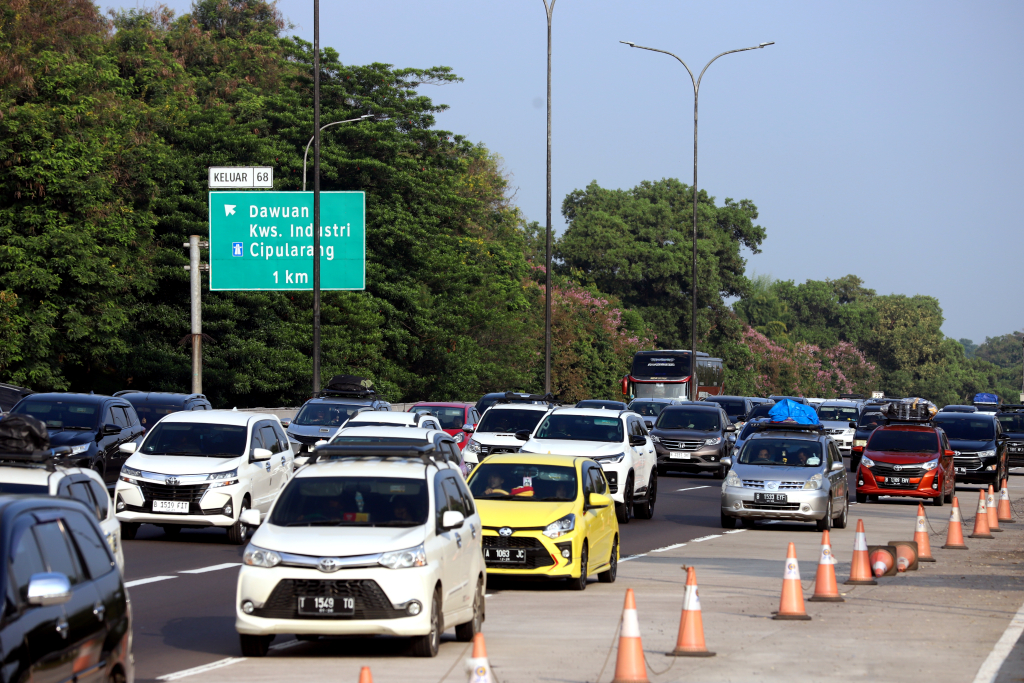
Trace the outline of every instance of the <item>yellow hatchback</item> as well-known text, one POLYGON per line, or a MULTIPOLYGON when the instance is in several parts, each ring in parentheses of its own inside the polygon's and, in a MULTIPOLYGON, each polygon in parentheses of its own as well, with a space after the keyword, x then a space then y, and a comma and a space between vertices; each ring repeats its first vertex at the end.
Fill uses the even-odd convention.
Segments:
POLYGON ((613 502, 608 493, 608 485, 600 465, 588 457, 511 453, 491 455, 478 465, 469 477, 469 486, 476 502, 483 529, 483 551, 488 575, 567 580, 573 590, 584 590, 589 576, 596 573, 601 582, 615 582, 619 552, 619 537, 613 502))

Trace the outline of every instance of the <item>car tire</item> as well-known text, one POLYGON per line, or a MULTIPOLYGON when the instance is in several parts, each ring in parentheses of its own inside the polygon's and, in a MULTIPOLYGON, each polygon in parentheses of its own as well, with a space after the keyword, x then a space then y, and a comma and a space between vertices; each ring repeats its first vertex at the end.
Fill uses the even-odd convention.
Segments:
POLYGON ((727 471, 725 467, 720 467, 714 471, 713 476, 716 480, 721 480, 725 478, 727 471))
POLYGON ((134 540, 141 525, 138 523, 121 523, 120 527, 121 529, 121 536, 122 540, 134 540))
POLYGON ((472 640, 474 636, 482 630, 484 625, 484 619, 486 615, 484 599, 484 580, 481 578, 476 580, 476 594, 473 598, 473 618, 468 621, 464 624, 456 624, 455 629, 455 639, 461 643, 467 643, 472 640))
POLYGON ((753 519, 747 518, 740 518, 741 527, 745 529, 754 529, 757 522, 753 519))
POLYGON ((857 493, 855 495, 856 502, 859 504, 866 504, 867 500, 867 494, 857 493))
POLYGON ((598 580, 603 583, 614 583, 617 577, 617 573, 618 557, 619 553, 618 548, 618 541, 617 537, 613 541, 613 543, 609 559, 609 568, 605 571, 598 574, 598 580))
POLYGON ((734 529, 736 526, 736 518, 731 517, 721 512, 721 527, 724 529, 734 529))
POLYGON ((623 491, 624 502, 615 504, 616 513, 619 524, 628 524, 634 513, 633 504, 633 479, 631 474, 627 479, 623 491))
POLYGON ((951 504, 952 502, 953 496, 954 494, 952 489, 949 493, 944 493, 944 498, 945 502, 951 504))
POLYGON ((265 657, 269 651, 270 646, 275 636, 271 635, 267 636, 263 636, 240 634, 240 644, 243 657, 265 657))
POLYGON ((648 491, 646 500, 635 508, 636 517, 642 519, 649 519, 653 518, 657 494, 658 478, 656 469, 652 469, 651 475, 648 486, 648 491))
POLYGON ((827 531, 831 529, 832 523, 833 502, 831 496, 830 496, 827 503, 827 508, 825 514, 821 519, 816 521, 816 529, 819 531, 827 531))
POLYGON ((849 503, 848 498, 844 501, 842 514, 838 518, 834 520, 833 525, 835 529, 846 529, 848 522, 849 503))
POLYGON ((242 524, 241 519, 242 513, 249 508, 248 500, 244 498, 239 507, 239 514, 238 518, 234 524, 227 528, 227 539, 229 544, 234 545, 241 545, 245 543, 247 535, 248 528, 242 524))
POLYGON ((431 630, 427 635, 413 637, 411 650, 414 656, 421 657, 434 657, 438 654, 442 630, 443 628, 441 610, 441 594, 436 588, 431 601, 431 611, 430 620, 431 630))
POLYGON ((568 579, 570 589, 576 591, 582 591, 586 589, 589 557, 588 545, 585 540, 580 555, 580 577, 568 579))
POLYGON ((940 494, 934 498, 931 502, 934 507, 942 507, 944 503, 944 496, 940 491, 940 494))

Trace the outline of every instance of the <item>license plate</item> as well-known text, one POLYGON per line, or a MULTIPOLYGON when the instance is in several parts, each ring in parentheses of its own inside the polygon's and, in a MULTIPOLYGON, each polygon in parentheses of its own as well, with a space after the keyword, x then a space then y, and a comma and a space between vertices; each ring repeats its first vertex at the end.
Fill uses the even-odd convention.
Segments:
POLYGON ((670 459, 690 459, 691 455, 688 453, 676 451, 670 451, 670 459))
POLYGON ((965 467, 955 467, 955 472, 958 474, 966 474, 967 472, 967 468, 965 467))
POLYGON ((189 503, 186 501, 164 501, 154 500, 152 503, 152 510, 154 513, 159 512, 163 512, 179 514, 187 514, 189 511, 189 503))
POLYGON ((354 614, 355 606, 355 597, 335 597, 301 596, 298 599, 298 614, 303 615, 325 615, 350 616, 354 614))
POLYGON ((885 477, 885 483, 893 485, 897 485, 910 484, 910 479, 906 477, 885 477))
POLYGON ((517 564, 524 564, 526 561, 526 549, 521 549, 484 548, 484 558, 486 562, 517 564))
POLYGON ((759 493, 754 493, 754 501, 758 503, 784 504, 788 502, 787 494, 773 493, 759 493))

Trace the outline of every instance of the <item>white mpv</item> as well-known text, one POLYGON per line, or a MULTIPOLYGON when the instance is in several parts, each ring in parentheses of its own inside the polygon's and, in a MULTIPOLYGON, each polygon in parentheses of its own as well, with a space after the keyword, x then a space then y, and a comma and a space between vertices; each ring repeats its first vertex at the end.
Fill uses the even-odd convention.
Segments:
MULTIPOLYGON (((435 657, 443 631, 454 626, 459 641, 469 641, 480 630, 484 617, 485 568, 482 553, 482 527, 470 493, 456 464, 448 462, 433 444, 423 445, 322 445, 311 457, 312 463, 299 469, 245 549, 236 594, 236 624, 244 657, 264 656, 276 634, 296 634, 300 640, 315 640, 320 636, 381 634, 412 637, 412 652, 418 656, 435 657)), ((244 518, 253 524, 260 522, 251 511, 244 518)))
POLYGON ((238 519, 247 508, 265 514, 292 476, 294 455, 280 420, 273 414, 216 410, 171 413, 151 428, 140 445, 129 443, 120 446, 121 451, 132 454, 122 467, 115 489, 115 506, 124 539, 132 540, 141 523, 160 525, 168 535, 175 535, 183 528, 226 527, 229 543, 240 544, 245 542, 246 528, 238 519))

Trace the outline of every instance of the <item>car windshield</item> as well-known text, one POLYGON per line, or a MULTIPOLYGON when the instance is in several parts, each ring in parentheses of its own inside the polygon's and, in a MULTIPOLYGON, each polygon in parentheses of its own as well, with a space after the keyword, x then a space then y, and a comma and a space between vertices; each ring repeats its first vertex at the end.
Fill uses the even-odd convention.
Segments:
POLYGON ((647 378, 682 378, 690 375, 690 359, 688 353, 659 352, 654 354, 635 354, 631 370, 632 377, 647 378))
POLYGON ((954 416, 940 418, 937 416, 933 421, 935 425, 941 427, 949 439, 960 440, 986 441, 995 439, 995 427, 991 418, 977 417, 972 414, 961 413, 954 416))
POLYGON ((554 413, 549 415, 540 426, 534 438, 541 439, 556 439, 607 442, 620 442, 624 439, 622 421, 617 417, 608 417, 554 413))
POLYGON ((997 415, 997 418, 1001 424, 1003 430, 1007 432, 1018 433, 1024 432, 1024 413, 1010 413, 997 415))
POLYGON ((410 411, 420 414, 430 413, 436 416, 441 425, 442 429, 449 430, 460 430, 466 423, 466 419, 465 408, 459 407, 419 406, 421 407, 413 407, 410 411))
POLYGON ((873 432, 867 445, 867 449, 875 451, 918 452, 925 452, 932 453, 938 450, 938 440, 935 432, 908 431, 881 429, 873 432))
POLYGON ((476 430, 477 433, 514 433, 518 431, 528 431, 532 432, 546 412, 541 410, 513 409, 492 409, 484 413, 476 430))
POLYGON ((366 405, 353 405, 319 402, 321 403, 308 403, 302 407, 291 424, 299 426, 318 426, 337 427, 357 413, 362 408, 366 408, 366 405))
POLYGON ((133 405, 143 426, 148 428, 155 424, 165 416, 182 410, 181 406, 165 405, 142 404, 140 405, 133 405))
POLYGON ((842 421, 857 420, 859 416, 858 409, 855 407, 829 406, 821 406, 818 410, 819 421, 842 421))
POLYGON ((769 439, 757 439, 746 442, 738 459, 739 464, 771 466, 800 467, 816 467, 821 465, 821 444, 803 439, 786 439, 773 438, 769 439))
POLYGON ((642 416, 657 417, 668 404, 651 401, 635 401, 629 405, 629 409, 642 416))
POLYGON ((343 434, 334 437, 329 443, 333 444, 356 445, 423 445, 427 442, 421 438, 404 438, 388 436, 356 435, 347 435, 343 434))
POLYGON ((273 509, 270 523, 279 526, 385 526, 408 527, 424 525, 428 514, 428 493, 426 480, 403 478, 364 477, 300 477, 294 479, 285 487, 273 509))
POLYGON ((705 431, 716 431, 720 428, 718 411, 698 410, 674 407, 662 412, 654 426, 655 429, 679 429, 705 431))
POLYGON ((151 429, 142 445, 141 452, 147 454, 220 457, 237 457, 244 454, 247 440, 247 426, 181 422, 161 422, 151 429))
POLYGON ((35 494, 39 495, 48 494, 48 487, 45 485, 39 485, 19 483, 4 482, 0 482, 0 494, 35 494))
POLYGON ((870 413, 865 413, 861 415, 858 424, 858 429, 873 429, 883 424, 884 424, 884 417, 879 413, 874 412, 870 413))
POLYGON ((95 430, 98 425, 99 405, 90 403, 80 403, 64 400, 38 400, 29 399, 21 401, 11 413, 29 415, 43 421, 50 430, 70 429, 75 430, 95 430))
POLYGON ((471 492, 476 499, 492 499, 565 502, 577 499, 577 479, 575 467, 544 465, 530 465, 503 463, 490 463, 484 462, 475 469, 469 482, 471 492))
POLYGON ((743 415, 745 405, 742 400, 738 400, 718 399, 714 400, 708 399, 708 403, 715 403, 722 407, 730 418, 738 417, 743 415))

